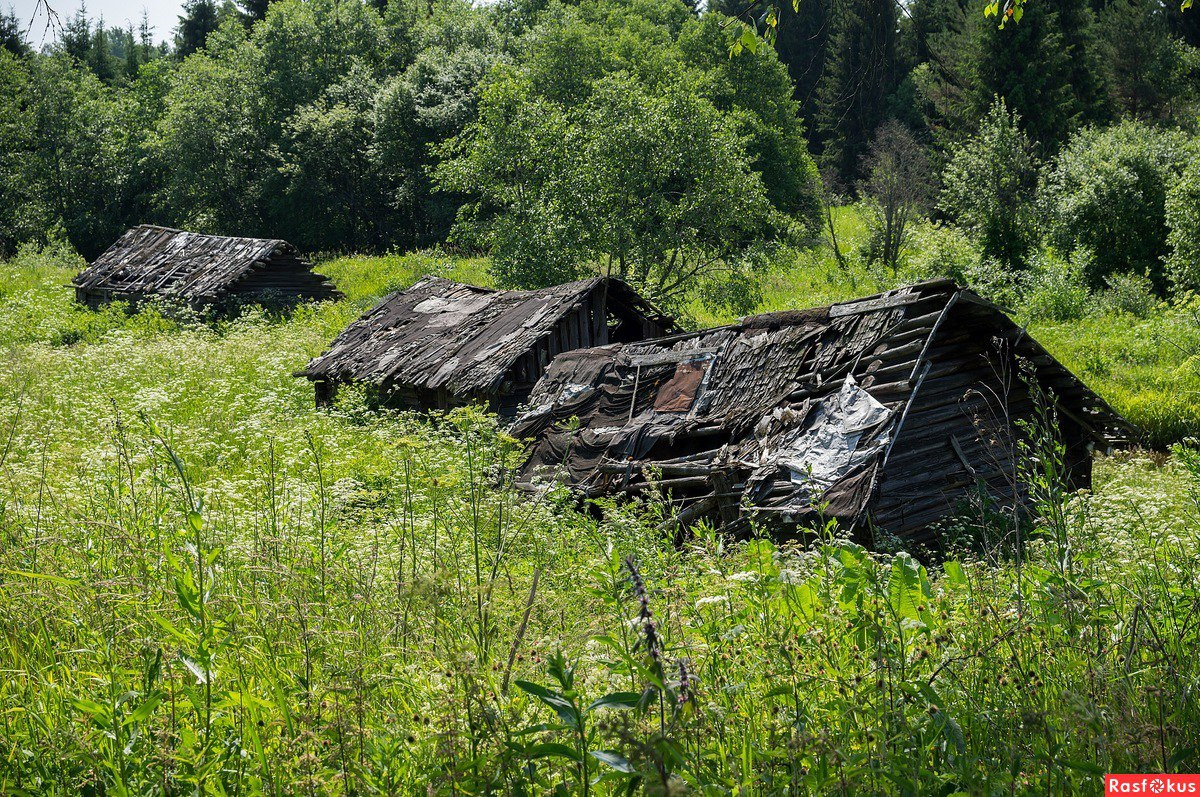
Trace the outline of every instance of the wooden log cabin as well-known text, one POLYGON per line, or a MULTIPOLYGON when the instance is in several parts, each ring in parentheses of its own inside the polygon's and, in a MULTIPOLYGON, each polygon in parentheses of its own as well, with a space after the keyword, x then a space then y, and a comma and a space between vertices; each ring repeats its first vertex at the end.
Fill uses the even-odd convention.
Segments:
POLYGON ((655 340, 573 351, 557 357, 530 396, 529 409, 513 424, 512 435, 534 439, 521 480, 530 489, 550 478, 564 479, 585 496, 664 493, 683 522, 706 518, 730 531, 748 530, 751 521, 797 529, 834 518, 869 545, 881 534, 895 535, 918 547, 937 548, 936 524, 981 489, 1003 510, 1019 517, 1027 497, 1016 474, 1022 441, 1041 413, 1055 418, 1064 449, 1063 466, 1073 487, 1090 484, 1092 451, 1131 442, 1134 429, 996 306, 948 281, 934 281, 828 307, 753 316, 732 325, 655 340))
POLYGON ((343 384, 367 384, 375 404, 390 408, 422 410, 443 409, 470 403, 483 403, 502 417, 512 418, 550 362, 564 351, 616 342, 625 343, 660 336, 675 329, 673 322, 620 280, 595 278, 539 290, 491 290, 427 275, 409 288, 390 295, 341 333, 325 352, 298 374, 313 381, 317 405, 329 405, 343 384))
POLYGON ((231 237, 195 233, 153 225, 140 225, 127 231, 73 280, 77 300, 94 309, 108 302, 124 301, 135 307, 153 297, 184 303, 198 309, 227 304, 259 303, 274 306, 286 306, 308 301, 342 298, 329 279, 313 271, 312 265, 284 240, 231 237))

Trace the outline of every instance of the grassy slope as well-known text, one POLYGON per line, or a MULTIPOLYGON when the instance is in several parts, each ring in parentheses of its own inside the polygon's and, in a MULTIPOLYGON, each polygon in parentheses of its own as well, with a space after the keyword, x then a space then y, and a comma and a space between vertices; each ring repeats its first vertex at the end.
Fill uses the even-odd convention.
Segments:
MULTIPOLYGON (((716 793, 752 788, 765 792, 1098 791, 1097 771, 1198 767, 1197 630, 1189 620, 1199 572, 1187 474, 1177 460, 1111 459, 1100 462, 1096 495, 1069 501, 1070 571, 1050 538, 1037 545, 1025 569, 965 560, 962 577, 925 576, 903 558, 873 557, 841 542, 807 553, 758 541, 734 544, 703 533, 680 550, 654 530, 654 509, 615 511, 599 525, 552 492, 533 501, 491 488, 513 445, 469 411, 438 421, 313 410, 308 385, 289 376, 378 295, 430 271, 478 281, 483 264, 428 257, 346 258, 324 264, 351 298, 276 321, 256 315, 215 328, 75 309, 64 286, 75 263, 27 255, 0 270, 0 482, 0 793, 148 793, 166 783, 207 793, 448 793, 511 792, 534 771, 534 790, 581 789, 578 765, 535 742, 571 743, 564 730, 527 730, 553 719, 542 704, 514 687, 501 695, 511 650, 513 677, 546 683, 545 658, 559 647, 578 662, 578 687, 587 697, 646 684, 647 675, 622 666, 622 656, 655 669, 634 642, 645 630, 624 621, 637 612, 620 559, 634 553, 647 583, 668 677, 683 658, 700 680, 694 708, 613 715, 590 746, 619 751, 653 779, 660 766, 716 793), (177 452, 200 504, 195 525, 162 440, 177 452), (540 573, 524 635, 518 636, 534 573, 540 573), (678 751, 664 758, 661 728, 678 751)), ((814 304, 855 293, 818 264, 771 277, 771 305, 814 304)))

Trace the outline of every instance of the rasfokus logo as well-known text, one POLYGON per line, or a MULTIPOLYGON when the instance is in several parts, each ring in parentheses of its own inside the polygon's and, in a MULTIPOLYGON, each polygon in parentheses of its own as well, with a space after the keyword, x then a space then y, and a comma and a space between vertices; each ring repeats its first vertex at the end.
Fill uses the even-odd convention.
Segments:
POLYGON ((1184 795, 1191 794, 1200 796, 1200 774, 1105 774, 1105 795, 1184 795))

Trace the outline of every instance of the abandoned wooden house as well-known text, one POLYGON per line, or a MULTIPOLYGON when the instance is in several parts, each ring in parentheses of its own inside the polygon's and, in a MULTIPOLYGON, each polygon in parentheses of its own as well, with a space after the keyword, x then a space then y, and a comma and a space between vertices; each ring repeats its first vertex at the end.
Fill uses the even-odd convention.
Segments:
POLYGON ((674 331, 674 323, 620 280, 595 278, 539 290, 490 290, 428 275, 406 290, 393 293, 340 334, 324 354, 311 361, 301 374, 314 382, 317 405, 329 404, 343 384, 356 383, 368 386, 376 403, 394 409, 443 409, 470 403, 483 403, 503 417, 512 417, 555 356, 575 348, 643 340, 674 331))
POLYGON ((222 303, 261 303, 273 306, 286 306, 308 301, 341 298, 341 294, 325 276, 314 272, 310 263, 291 245, 283 240, 230 237, 196 233, 152 225, 140 225, 127 231, 73 280, 77 300, 94 309, 107 302, 126 301, 134 307, 153 297, 180 302, 198 309, 222 303))
POLYGON ((832 517, 869 545, 885 533, 928 547, 938 544, 935 525, 981 488, 1016 518, 1027 495, 1015 475, 1024 430, 1048 412, 1056 419, 1070 484, 1085 487, 1090 481, 1092 451, 1131 441, 1135 431, 996 306, 948 281, 934 281, 818 309, 752 316, 729 326, 638 343, 577 350, 557 357, 530 396, 529 408, 516 422, 511 433, 534 440, 520 481, 531 489, 551 478, 563 478, 586 496, 659 492, 673 502, 683 523, 704 517, 732 531, 747 529, 751 521, 797 529, 832 517))

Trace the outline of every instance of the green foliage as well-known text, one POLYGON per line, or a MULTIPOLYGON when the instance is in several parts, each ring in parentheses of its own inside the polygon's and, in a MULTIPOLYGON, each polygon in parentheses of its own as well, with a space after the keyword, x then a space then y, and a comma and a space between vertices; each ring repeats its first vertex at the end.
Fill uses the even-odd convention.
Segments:
POLYGON ((940 210, 976 238, 984 256, 1011 270, 1022 268, 1030 251, 1036 246, 1038 238, 1038 220, 1035 208, 1035 199, 1040 162, 1034 153, 1034 143, 1021 131, 1019 118, 1009 112, 1003 100, 997 98, 974 136, 950 150, 948 163, 942 177, 943 187, 939 203, 940 210))
POLYGON ((1089 309, 1090 292, 1085 280, 1091 263, 1077 251, 1069 258, 1064 258, 1051 251, 1046 251, 1035 258, 1024 286, 1023 299, 1025 312, 1032 319, 1064 322, 1077 320, 1083 317, 1089 309))
POLYGON ((1159 293, 1167 289, 1162 260, 1168 253, 1165 205, 1167 190, 1188 160, 1189 144, 1178 132, 1156 130, 1138 122, 1127 121, 1106 129, 1088 129, 1073 137, 1043 180, 1041 193, 1049 240, 1064 254, 1080 250, 1088 253, 1085 280, 1092 287, 1100 287, 1109 274, 1133 272, 1149 275, 1159 293))
POLYGON ((902 282, 941 278, 953 279, 957 284, 968 287, 982 296, 1004 307, 1022 307, 1023 274, 1016 273, 993 260, 984 258, 974 239, 958 227, 941 224, 923 223, 915 228, 912 236, 911 253, 904 268, 899 276, 902 282))
POLYGON ((1200 290, 1200 158, 1193 157, 1182 173, 1168 190, 1165 202, 1165 220, 1168 231, 1168 243, 1170 250, 1166 265, 1167 275, 1176 291, 1200 290))
POLYGON ((678 47, 685 62, 702 74, 698 90, 719 109, 734 116, 740 134, 746 138, 752 168, 761 175, 768 197, 775 208, 793 218, 797 235, 812 235, 820 212, 818 173, 809 154, 804 130, 797 121, 799 107, 793 99, 793 89, 785 66, 768 52, 751 58, 727 58, 731 33, 719 15, 710 14, 683 28, 678 39, 678 47))
POLYGON ((712 21, 691 21, 681 5, 665 2, 646 5, 645 16, 621 17, 615 4, 588 3, 578 9, 554 8, 541 23, 539 40, 522 66, 496 71, 483 92, 478 124, 446 148, 439 176, 443 188, 476 198, 461 213, 455 236, 459 242, 489 248, 502 283, 523 286, 548 285, 600 271, 628 280, 659 301, 677 308, 693 288, 746 311, 755 298, 749 275, 761 270, 775 241, 814 229, 816 206, 816 174, 806 153, 781 68, 734 66, 729 63, 727 33, 712 21))
POLYGON ((1146 277, 1139 274, 1113 274, 1106 278, 1106 288, 1101 297, 1101 304, 1110 312, 1117 314, 1127 314, 1140 318, 1146 318, 1160 308, 1161 301, 1155 296, 1152 282, 1146 277))
POLYGON ((1187 118, 1188 111, 1194 111, 1197 97, 1196 75, 1190 62, 1194 57, 1194 49, 1172 37, 1162 6, 1150 0, 1114 0, 1103 7, 1100 18, 1107 81, 1114 104, 1125 114, 1142 119, 1187 118))

